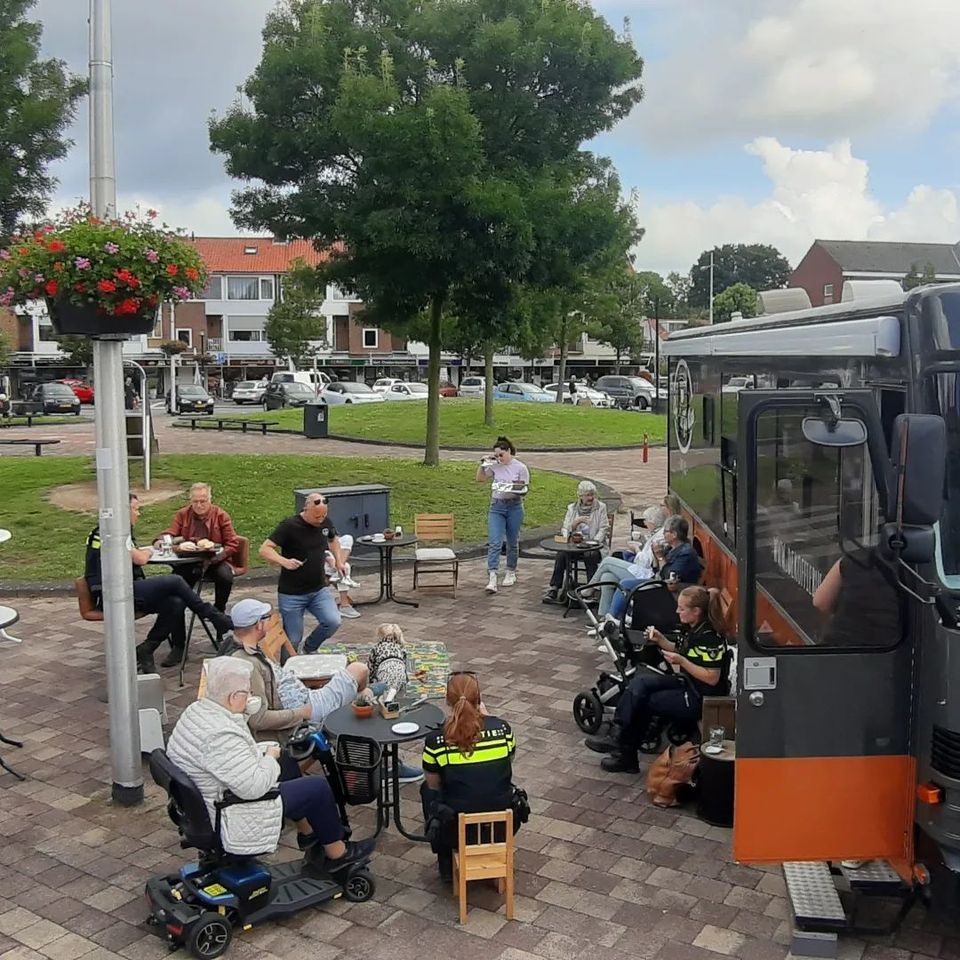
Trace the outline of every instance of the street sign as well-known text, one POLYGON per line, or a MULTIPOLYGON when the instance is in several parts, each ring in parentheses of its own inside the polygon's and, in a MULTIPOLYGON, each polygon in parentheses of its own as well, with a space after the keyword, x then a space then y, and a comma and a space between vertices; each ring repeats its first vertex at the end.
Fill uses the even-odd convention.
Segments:
POLYGON ((217 352, 215 355, 215 361, 217 365, 224 365, 226 362, 226 352, 217 352))

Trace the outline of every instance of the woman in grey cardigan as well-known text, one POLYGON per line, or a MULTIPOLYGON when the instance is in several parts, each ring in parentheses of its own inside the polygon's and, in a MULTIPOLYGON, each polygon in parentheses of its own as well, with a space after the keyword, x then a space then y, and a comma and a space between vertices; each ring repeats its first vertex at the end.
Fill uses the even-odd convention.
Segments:
MULTIPOLYGON (((592 577, 601 560, 601 550, 607 543, 609 532, 607 506, 598 498, 596 486, 592 482, 585 480, 579 483, 577 490, 577 500, 568 506, 560 532, 565 537, 580 533, 585 541, 596 541, 597 548, 575 555, 584 562, 588 581, 592 577)), ((543 599, 547 603, 556 601, 566 580, 568 566, 573 556, 566 552, 557 554, 548 590, 543 599)))

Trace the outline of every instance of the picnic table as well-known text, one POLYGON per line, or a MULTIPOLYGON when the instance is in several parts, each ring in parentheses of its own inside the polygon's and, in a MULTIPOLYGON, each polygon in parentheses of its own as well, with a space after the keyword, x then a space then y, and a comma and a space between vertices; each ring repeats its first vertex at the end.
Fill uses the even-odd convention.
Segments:
POLYGON ((266 435, 267 427, 279 425, 279 421, 274 421, 243 419, 230 416, 217 418, 208 415, 181 416, 177 425, 184 426, 189 422, 192 430, 197 429, 197 421, 204 422, 217 423, 217 429, 223 431, 225 423, 232 425, 240 425, 242 432, 246 433, 248 426, 259 427, 263 435, 266 435))
POLYGON ((35 449, 35 456, 41 456, 42 448, 47 445, 57 444, 61 443, 60 439, 8 438, 0 439, 0 445, 33 445, 35 449))

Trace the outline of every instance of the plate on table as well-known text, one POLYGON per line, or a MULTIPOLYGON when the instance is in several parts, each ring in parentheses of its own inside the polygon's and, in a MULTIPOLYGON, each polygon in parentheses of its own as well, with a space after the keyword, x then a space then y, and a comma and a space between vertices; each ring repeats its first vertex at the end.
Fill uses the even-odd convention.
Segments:
POLYGON ((420 728, 420 725, 414 722, 408 721, 404 721, 393 724, 391 728, 392 732, 400 736, 412 735, 418 732, 420 728))
POLYGON ((703 747, 703 753, 710 755, 715 755, 719 754, 723 752, 723 746, 716 744, 708 744, 703 747))
POLYGON ((359 542, 371 542, 373 538, 372 535, 365 535, 358 538, 359 542))
POLYGON ((594 547, 599 546, 599 541, 595 540, 586 540, 582 542, 582 546, 587 547, 594 547))

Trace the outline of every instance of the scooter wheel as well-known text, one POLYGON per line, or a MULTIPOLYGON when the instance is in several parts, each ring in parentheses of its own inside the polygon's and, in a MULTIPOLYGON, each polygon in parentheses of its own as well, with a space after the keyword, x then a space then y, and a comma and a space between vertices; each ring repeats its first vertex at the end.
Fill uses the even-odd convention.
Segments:
POLYGON ((375 891, 375 882, 371 874, 366 870, 359 870, 349 876, 344 886, 344 897, 351 902, 365 902, 372 898, 375 891))
POLYGON ((601 727, 603 720, 603 706, 598 697, 593 691, 579 693, 575 698, 573 704, 573 713, 576 724, 584 733, 595 734, 601 727))
POLYGON ((212 960, 224 954, 232 941, 233 933, 232 925, 226 917, 210 912, 204 912, 191 927, 185 946, 190 954, 198 960, 212 960))

